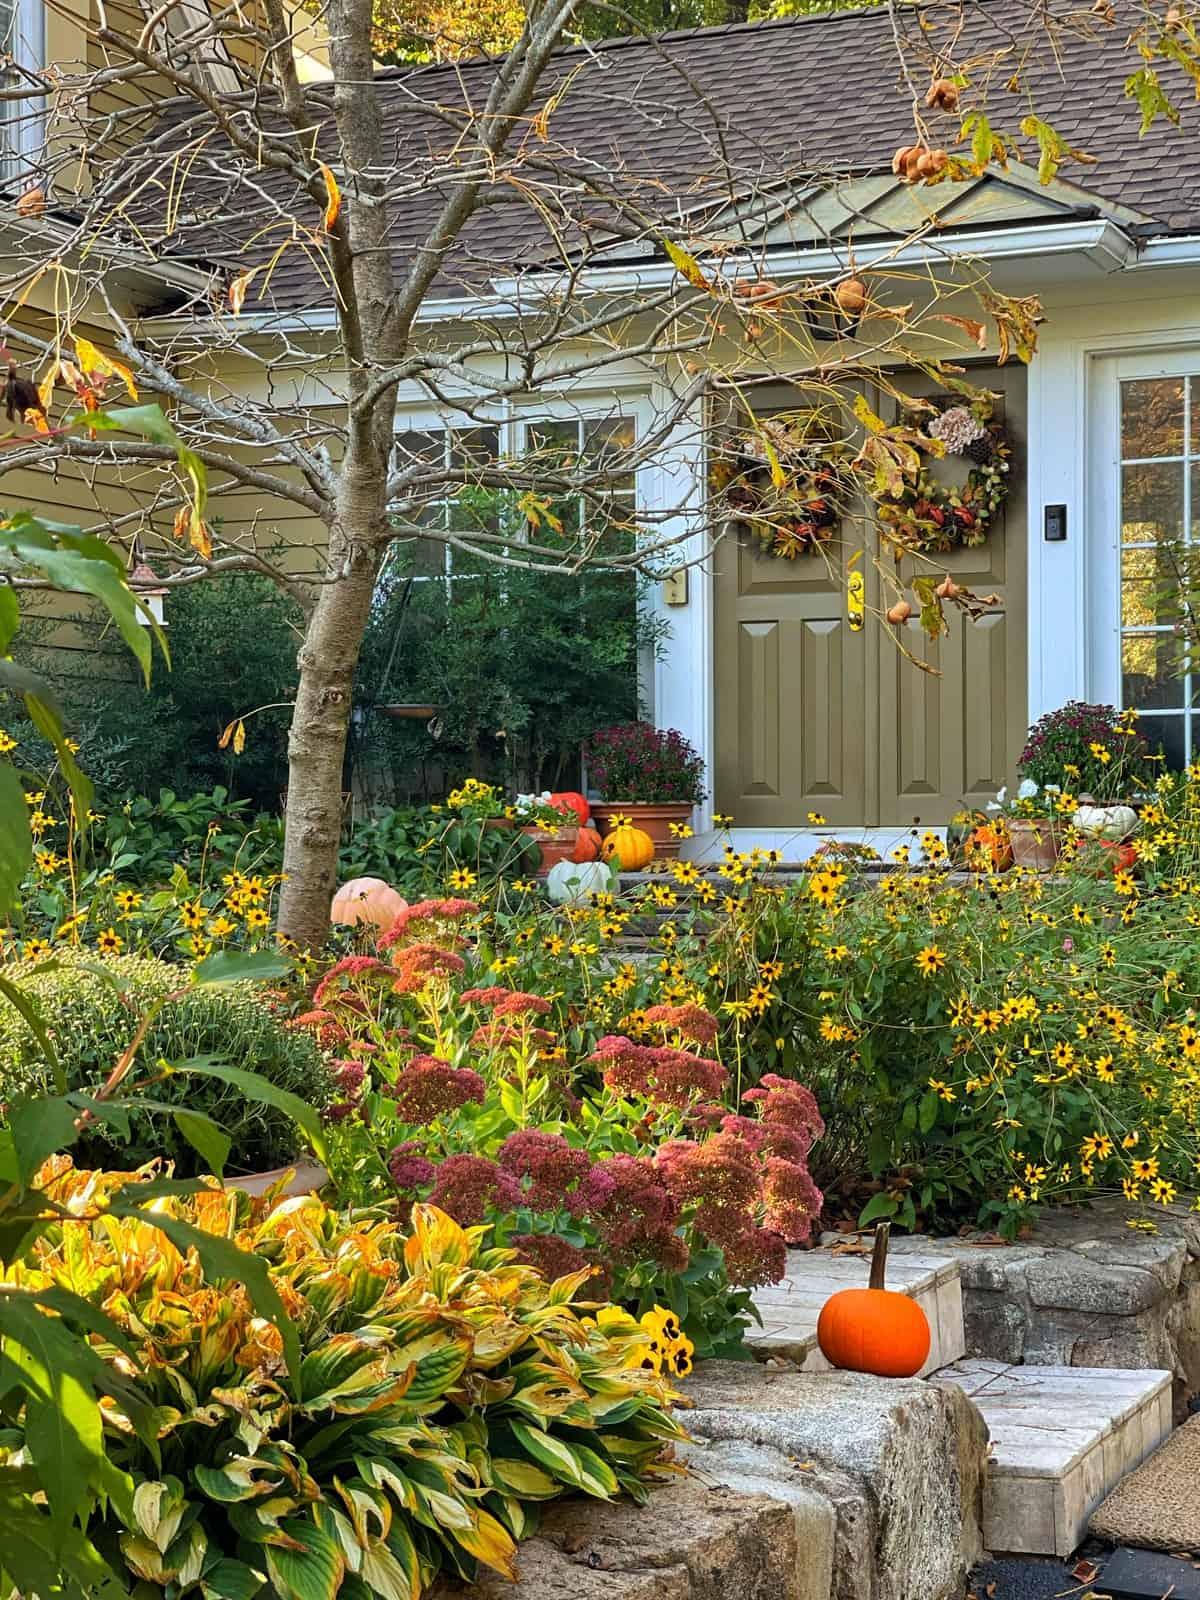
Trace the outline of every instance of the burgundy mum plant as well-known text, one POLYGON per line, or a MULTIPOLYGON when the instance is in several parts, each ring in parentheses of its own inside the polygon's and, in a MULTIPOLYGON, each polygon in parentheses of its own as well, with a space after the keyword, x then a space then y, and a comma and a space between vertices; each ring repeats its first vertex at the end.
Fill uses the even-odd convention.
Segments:
POLYGON ((613 726, 594 733, 583 747, 590 777, 608 801, 635 801, 699 805, 705 797, 703 758, 677 729, 660 730, 645 721, 613 726))

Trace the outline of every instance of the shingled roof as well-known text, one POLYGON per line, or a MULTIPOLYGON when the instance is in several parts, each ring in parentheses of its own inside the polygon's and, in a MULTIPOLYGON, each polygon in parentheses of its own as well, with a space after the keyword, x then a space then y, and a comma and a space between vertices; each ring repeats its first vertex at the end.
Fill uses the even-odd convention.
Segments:
MULTIPOLYGON (((546 232, 527 192, 499 183, 447 266, 447 277, 465 286, 605 236, 604 206, 563 184, 562 167, 619 172, 666 227, 682 230, 732 196, 821 176, 826 184, 888 171, 896 146, 912 142, 911 113, 887 11, 881 8, 605 42, 559 52, 543 86, 549 120, 522 130, 531 188, 544 183, 538 202, 556 211, 556 232, 546 232), (538 177, 551 152, 560 174, 538 177)), ((989 111, 996 126, 1012 131, 1031 105, 1073 146, 1096 159, 1062 168, 1081 210, 1120 207, 1122 225, 1135 236, 1200 232, 1200 119, 1189 82, 1164 68, 1164 81, 1182 110, 1179 127, 1163 117, 1139 137, 1139 112, 1123 89, 1137 62, 1126 44, 1135 13, 1110 27, 1082 18, 1090 32, 1028 33, 1021 93, 1007 93, 999 80, 990 86, 989 111)), ((394 249, 400 267, 472 157, 462 108, 482 105, 496 63, 481 61, 384 72, 379 78, 388 137, 397 162, 394 249)), ((1030 8, 1019 0, 984 0, 967 18, 968 56, 1007 42, 1029 27, 1030 8)), ((302 251, 290 251, 273 271, 270 297, 276 307, 326 302, 328 292, 302 251)), ((218 260, 223 252, 200 210, 176 240, 191 253, 218 260)), ((311 91, 315 115, 328 117, 328 91, 311 91)), ((914 42, 919 8, 901 14, 914 42)), ((953 184, 922 192, 952 200, 953 184)), ((943 117, 947 141, 957 132, 957 117, 943 117)), ((934 43, 945 7, 934 7, 934 43)), ((311 214, 311 201, 301 198, 296 214, 311 214)))

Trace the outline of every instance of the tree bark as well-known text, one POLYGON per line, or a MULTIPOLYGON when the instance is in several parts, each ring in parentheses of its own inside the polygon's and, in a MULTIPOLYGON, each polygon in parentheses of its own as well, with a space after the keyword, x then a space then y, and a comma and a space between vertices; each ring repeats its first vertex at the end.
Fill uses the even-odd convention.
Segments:
POLYGON ((298 656, 299 684, 289 737, 289 773, 282 886, 278 920, 280 934, 304 948, 319 948, 329 935, 331 902, 336 886, 342 819, 342 777, 352 701, 354 676, 369 616, 379 564, 378 529, 386 493, 382 482, 345 507, 345 521, 335 525, 330 543, 330 572, 341 574, 321 589, 298 656))

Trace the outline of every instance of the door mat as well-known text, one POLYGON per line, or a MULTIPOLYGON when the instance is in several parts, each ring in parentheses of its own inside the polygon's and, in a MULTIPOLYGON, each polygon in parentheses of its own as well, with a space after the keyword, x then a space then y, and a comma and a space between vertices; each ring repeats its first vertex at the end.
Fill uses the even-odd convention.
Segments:
POLYGON ((1172 1552, 1200 1550, 1200 1415, 1187 1420, 1148 1460, 1123 1479, 1092 1516, 1091 1532, 1111 1543, 1172 1552))
POLYGON ((1169 1595, 1172 1600, 1200 1600, 1200 1565, 1191 1559, 1142 1549, 1121 1548, 1115 1551, 1105 1564, 1095 1587, 1114 1600, 1162 1600, 1169 1595))

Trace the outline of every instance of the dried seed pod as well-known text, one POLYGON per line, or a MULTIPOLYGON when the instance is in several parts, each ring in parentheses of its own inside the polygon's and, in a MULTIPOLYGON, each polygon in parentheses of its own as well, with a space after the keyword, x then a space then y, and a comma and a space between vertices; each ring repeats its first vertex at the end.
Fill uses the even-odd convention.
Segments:
POLYGON ((859 315, 866 307, 868 296, 867 287, 864 281, 856 275, 839 282, 834 291, 834 297, 840 310, 849 315, 859 315))
POLYGON ((921 152, 919 146, 907 146, 898 148, 892 159, 892 170, 895 175, 903 177, 905 175, 909 158, 915 156, 919 157, 921 152))
POLYGON ((944 171, 948 163, 949 158, 945 150, 937 149, 924 152, 918 167, 919 177, 926 180, 934 178, 944 171))
POLYGON ((46 194, 44 189, 37 187, 24 192, 16 202, 16 212, 23 217, 41 217, 46 211, 46 194))
POLYGON ((927 152, 920 147, 913 147, 907 156, 902 175, 905 182, 916 182, 919 176, 920 163, 927 152))
POLYGON ((907 600, 901 599, 891 606, 886 613, 886 620, 893 625, 901 625, 907 622, 913 613, 913 608, 907 600))
POLYGON ((942 77, 933 79, 925 98, 925 107, 953 113, 959 105, 959 87, 952 80, 942 77))
POLYGON ((947 573, 943 580, 936 586, 935 593, 939 598, 946 599, 953 598, 961 592, 960 588, 947 573))
POLYGON ((1164 30, 1170 34, 1176 32, 1183 26, 1184 16, 1182 9, 1177 5, 1171 5, 1166 12, 1164 19, 1164 30))

